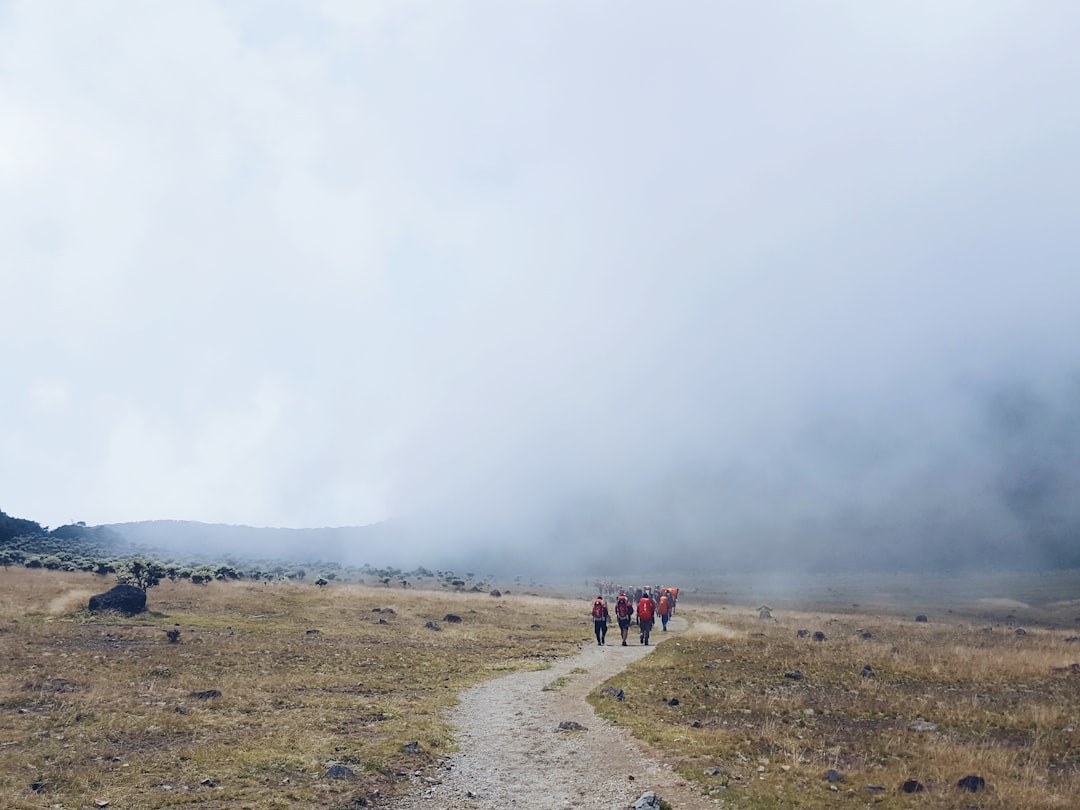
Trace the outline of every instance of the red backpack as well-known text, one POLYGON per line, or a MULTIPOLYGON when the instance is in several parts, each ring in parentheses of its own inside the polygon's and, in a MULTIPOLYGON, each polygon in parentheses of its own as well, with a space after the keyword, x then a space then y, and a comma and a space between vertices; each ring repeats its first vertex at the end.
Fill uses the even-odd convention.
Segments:
POLYGON ((650 621, 653 617, 653 601, 647 596, 643 596, 638 605, 638 616, 640 620, 650 621))
POLYGON ((629 602, 625 597, 620 597, 617 602, 615 610, 618 617, 622 619, 625 619, 630 617, 632 613, 632 607, 629 602))
POLYGON ((592 612, 593 619, 602 620, 604 617, 604 605, 602 601, 596 600, 593 605, 592 612))

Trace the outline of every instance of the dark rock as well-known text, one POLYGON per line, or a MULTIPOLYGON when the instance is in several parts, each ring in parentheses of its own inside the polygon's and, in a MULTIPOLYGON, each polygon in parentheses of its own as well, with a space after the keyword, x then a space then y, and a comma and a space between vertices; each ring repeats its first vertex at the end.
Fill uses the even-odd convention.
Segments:
POLYGON ((955 786, 960 789, 972 792, 977 792, 985 788, 985 781, 982 777, 975 775, 968 775, 959 780, 955 786))
POLYGON ((443 621, 447 623, 461 623, 462 621, 461 617, 455 614, 450 613, 444 616, 443 621))
POLYGON ((378 622, 378 624, 384 625, 388 625, 390 623, 384 618, 380 618, 378 622))
POLYGON ((860 637, 864 640, 870 640, 873 638, 873 634, 870 632, 861 632, 860 637))
POLYGON ((619 701, 624 701, 625 697, 624 691, 620 688, 612 686, 605 686, 600 692, 600 694, 610 696, 619 701))
POLYGON ((351 769, 341 763, 336 763, 329 766, 325 774, 325 778, 336 779, 350 779, 355 778, 355 774, 351 769))
POLYGON ((704 726, 703 725, 700 720, 694 720, 691 724, 692 729, 693 728, 701 728, 704 726))
POLYGON ((805 638, 810 636, 810 631, 806 629, 799 629, 796 634, 798 638, 805 638))
POLYGON ((1068 643, 1072 643, 1080 641, 1080 637, 1076 636, 1069 636, 1064 639, 1064 641, 1068 643))
POLYGON ((309 636, 313 635, 317 635, 321 634, 321 631, 317 629, 308 629, 305 634, 309 636))
POLYGON ((1025 636, 1027 635, 1027 631, 1023 628, 1017 628, 1015 631, 1015 635, 1020 636, 1025 636))
POLYGON ((882 786, 876 785, 868 785, 863 786, 863 790, 868 793, 874 794, 878 794, 886 792, 886 788, 882 786))
POLYGON ((813 640, 819 642, 825 642, 826 638, 825 634, 821 631, 815 631, 813 634, 813 640))
POLYGON ((417 741, 411 741, 403 744, 403 751, 411 754, 415 753, 419 753, 420 749, 419 742, 417 741))
POLYGON ((563 731, 586 731, 588 728, 575 721, 563 721, 558 725, 558 730, 563 731))
POLYGON ((709 776, 721 776, 722 772, 721 768, 713 766, 715 767, 706 768, 703 772, 704 775, 709 776))
POLYGON ((382 609, 378 607, 374 608, 373 608, 371 612, 376 613, 381 613, 382 611, 382 609))
POLYGON ((129 616, 146 611, 146 592, 142 589, 128 584, 119 584, 107 592, 90 597, 88 605, 90 611, 116 611, 129 616))
POLYGON ((783 674, 785 678, 798 681, 803 679, 803 673, 798 670, 787 672, 783 674))
POLYGON ((538 630, 542 628, 540 624, 532 624, 531 626, 530 624, 530 629, 534 630, 538 630))
POLYGON ((924 785, 920 782, 914 779, 909 779, 900 786, 900 790, 905 793, 917 793, 926 791, 924 785))
POLYGON ((435 631, 441 631, 442 629, 435 621, 429 621, 424 624, 425 628, 435 631))
POLYGON ((925 614, 921 614, 915 617, 915 621, 919 623, 928 623, 928 618, 925 614))
POLYGON ((498 598, 502 596, 502 594, 498 589, 494 589, 489 592, 489 595, 493 597, 498 598))
POLYGON ((824 776, 825 780, 831 783, 838 783, 844 781, 844 775, 835 769, 829 769, 824 776))
POLYGON ((875 677, 875 672, 870 664, 867 664, 862 668, 861 675, 864 678, 871 678, 875 677))
POLYGON ((174 644, 179 643, 181 632, 179 629, 173 628, 165 631, 169 643, 174 644))
POLYGON ((677 698, 672 698, 666 703, 670 706, 677 706, 681 703, 680 702, 677 698))
POLYGON ((222 693, 216 689, 210 689, 208 690, 192 692, 188 696, 198 699, 203 700, 217 699, 222 697, 222 693))
POLYGON ((45 788, 47 784, 46 782, 39 781, 30 784, 29 787, 33 792, 41 792, 45 788))

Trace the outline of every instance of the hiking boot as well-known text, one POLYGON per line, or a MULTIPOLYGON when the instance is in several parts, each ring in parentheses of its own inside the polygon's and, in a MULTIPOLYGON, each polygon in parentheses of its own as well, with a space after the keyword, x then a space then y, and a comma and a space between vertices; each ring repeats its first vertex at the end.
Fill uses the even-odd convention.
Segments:
POLYGON ((622 646, 628 646, 626 641, 622 641, 622 646))

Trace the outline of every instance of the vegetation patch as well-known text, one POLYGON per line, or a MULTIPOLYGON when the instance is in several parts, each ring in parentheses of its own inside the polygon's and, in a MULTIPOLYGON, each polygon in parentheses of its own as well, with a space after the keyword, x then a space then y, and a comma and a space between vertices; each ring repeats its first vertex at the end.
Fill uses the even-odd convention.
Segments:
POLYGON ((881 808, 1072 808, 1080 791, 1080 678, 1071 665, 1080 658, 1072 629, 1029 629, 1021 635, 1012 626, 984 626, 960 619, 917 624, 912 617, 855 614, 816 616, 788 615, 761 620, 756 611, 679 610, 697 625, 609 681, 588 698, 601 716, 629 727, 704 792, 739 808, 822 808, 835 806, 839 795, 881 808), (624 701, 612 701, 599 692, 605 686, 624 690, 624 701), (814 632, 820 630, 827 640, 814 641, 814 632))
POLYGON ((12 568, 0 574, 0 746, 6 764, 0 776, 0 806, 20 810, 45 806, 166 808, 344 808, 388 798, 405 789, 416 771, 426 774, 455 743, 444 714, 460 690, 480 680, 517 669, 536 669, 577 650, 586 630, 574 602, 521 596, 493 598, 487 594, 333 584, 326 588, 297 582, 215 581, 202 588, 166 580, 152 589, 151 611, 131 617, 86 612, 82 595, 107 589, 109 583, 90 573, 12 568), (423 625, 450 612, 469 618, 435 633, 423 625), (328 778, 327 771, 335 763, 347 765, 352 778, 328 778), (552 619, 534 626, 538 608, 552 619))

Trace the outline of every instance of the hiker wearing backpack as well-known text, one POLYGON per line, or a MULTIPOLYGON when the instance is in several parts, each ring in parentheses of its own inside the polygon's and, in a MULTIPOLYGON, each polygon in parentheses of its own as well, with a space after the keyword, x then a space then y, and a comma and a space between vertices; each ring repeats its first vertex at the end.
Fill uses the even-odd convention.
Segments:
POLYGON ((670 595, 667 589, 663 589, 657 607, 657 613, 660 617, 662 625, 663 632, 666 632, 668 623, 672 609, 670 595))
POLYGON ((606 642, 607 625, 610 618, 608 607, 604 601, 602 595, 598 595, 594 601, 592 609, 592 616, 594 623, 594 630, 598 645, 603 646, 606 642))
POLYGON ((654 621, 654 605, 651 596, 646 589, 637 605, 638 622, 640 633, 640 644, 649 645, 649 637, 654 621))
POLYGON ((634 607, 627 597, 625 593, 620 593, 615 604, 615 613, 622 639, 622 646, 627 646, 627 640, 629 629, 634 613, 634 607))

